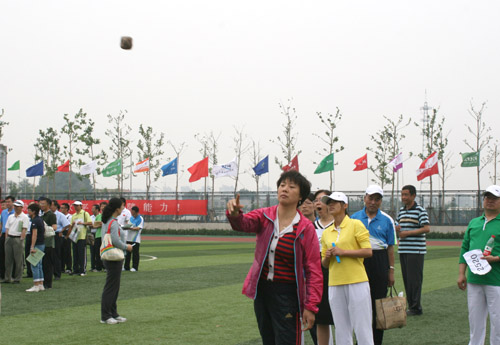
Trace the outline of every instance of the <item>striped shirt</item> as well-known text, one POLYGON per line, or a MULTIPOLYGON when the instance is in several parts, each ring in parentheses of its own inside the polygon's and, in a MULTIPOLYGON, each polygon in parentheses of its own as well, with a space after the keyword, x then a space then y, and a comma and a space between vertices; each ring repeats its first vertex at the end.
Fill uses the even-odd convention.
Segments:
POLYGON ((333 224, 334 220, 333 220, 329 223, 327 225, 323 225, 320 220, 318 217, 313 224, 315 228, 319 243, 320 251, 321 253, 321 238, 324 231, 327 228, 331 225, 333 224))
MULTIPOLYGON (((419 229, 430 224, 428 215, 425 209, 421 206, 420 206, 415 202, 413 206, 409 209, 405 207, 400 208, 397 218, 397 221, 401 227, 401 231, 407 231, 419 229)), ((398 254, 426 254, 426 237, 424 233, 420 234, 420 235, 403 238, 399 240, 398 254)))

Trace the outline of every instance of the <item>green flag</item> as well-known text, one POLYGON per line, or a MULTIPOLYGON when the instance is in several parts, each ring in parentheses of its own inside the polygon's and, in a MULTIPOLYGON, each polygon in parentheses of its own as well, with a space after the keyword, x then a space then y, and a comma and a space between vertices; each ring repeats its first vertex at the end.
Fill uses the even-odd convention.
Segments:
POLYGON ((17 161, 9 168, 7 169, 10 171, 20 170, 20 162, 19 160, 17 161))
POLYGON ((475 167, 479 166, 479 162, 480 156, 479 151, 477 152, 461 153, 462 157, 462 160, 461 167, 475 167))
POLYGON ((109 164, 107 167, 103 169, 102 174, 105 177, 113 176, 114 175, 118 175, 122 173, 122 160, 120 159, 117 160, 109 164))
POLYGON ((314 172, 314 174, 317 174, 334 170, 334 158, 333 153, 331 153, 322 160, 314 172))

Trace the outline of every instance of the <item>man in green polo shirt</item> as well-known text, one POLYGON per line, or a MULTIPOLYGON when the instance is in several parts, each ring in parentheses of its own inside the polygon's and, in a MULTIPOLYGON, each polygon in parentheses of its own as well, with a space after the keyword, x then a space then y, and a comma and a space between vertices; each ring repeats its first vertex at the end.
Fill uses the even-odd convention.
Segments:
POLYGON ((484 194, 483 204, 484 214, 471 220, 465 233, 459 261, 459 276, 457 281, 459 289, 467 291, 470 332, 470 344, 484 344, 486 332, 486 324, 488 313, 490 317, 490 344, 500 344, 500 318, 498 314, 500 307, 500 186, 492 185, 487 188, 484 194), (463 255, 469 251, 477 249, 483 251, 487 242, 493 236, 495 236, 495 245, 489 255, 480 258, 487 261, 491 267, 491 271, 483 275, 474 274, 467 267, 466 261, 463 255))
POLYGON ((86 248, 87 226, 92 226, 92 220, 88 212, 84 211, 82 207, 83 206, 82 202, 77 200, 73 204, 75 212, 72 216, 71 221, 71 226, 67 236, 74 231, 78 231, 78 236, 76 242, 73 243, 73 270, 72 274, 75 275, 86 276, 86 248))

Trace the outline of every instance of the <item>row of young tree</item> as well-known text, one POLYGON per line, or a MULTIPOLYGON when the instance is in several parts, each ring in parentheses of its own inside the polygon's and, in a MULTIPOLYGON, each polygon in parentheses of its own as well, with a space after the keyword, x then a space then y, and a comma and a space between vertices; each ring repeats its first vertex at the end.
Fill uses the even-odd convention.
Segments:
MULTIPOLYGON (((63 127, 59 130, 52 127, 40 129, 38 138, 34 145, 35 150, 34 161, 44 160, 46 179, 53 179, 52 188, 56 189, 55 177, 57 169, 64 161, 69 160, 69 170, 78 176, 80 167, 92 161, 97 161, 97 174, 101 173, 102 168, 111 162, 121 159, 122 162, 130 161, 130 169, 123 169, 122 173, 114 176, 117 182, 117 192, 123 192, 125 180, 132 178, 133 152, 139 162, 149 157, 150 170, 146 173, 146 192, 148 198, 151 184, 159 179, 161 172, 160 167, 164 160, 165 133, 155 132, 151 126, 139 125, 139 137, 134 151, 131 137, 132 129, 126 122, 127 111, 120 111, 117 116, 107 115, 109 125, 105 133, 110 142, 108 150, 103 149, 101 140, 95 132, 96 127, 94 121, 81 108, 75 115, 63 114, 63 127)), ((413 124, 411 119, 401 115, 395 119, 384 116, 385 125, 370 137, 373 144, 365 148, 374 154, 375 163, 368 167, 375 177, 372 181, 384 187, 391 184, 391 211, 393 213, 396 175, 388 162, 403 150, 402 143, 405 136, 405 129, 413 124)), ((446 182, 450 175, 450 170, 454 168, 450 163, 452 153, 448 149, 448 137, 450 133, 445 128, 445 116, 440 114, 439 109, 434 109, 424 124, 413 123, 420 131, 425 143, 421 153, 409 152, 409 156, 416 155, 423 160, 436 150, 440 166, 439 178, 443 196, 446 182)), ((471 102, 468 112, 474 122, 465 125, 472 139, 464 139, 465 144, 471 151, 480 152, 487 150, 487 155, 483 155, 477 168, 478 208, 480 207, 480 173, 489 163, 494 162, 492 181, 496 183, 496 166, 499 156, 496 142, 491 146, 491 129, 484 121, 485 101, 478 108, 471 102)), ((301 153, 297 146, 298 134, 296 127, 298 116, 291 99, 286 102, 278 104, 283 121, 279 135, 269 141, 280 147, 281 157, 275 157, 275 161, 281 168, 290 162, 294 156, 301 153)), ((319 148, 316 152, 320 159, 330 154, 343 151, 345 147, 339 144, 337 128, 342 119, 341 111, 338 107, 334 113, 317 112, 316 116, 323 130, 313 134, 320 142, 319 148)), ((249 140, 242 127, 234 127, 233 145, 236 158, 239 163, 243 155, 250 154, 252 166, 256 166, 263 157, 260 142, 253 139, 249 140)), ((210 132, 204 134, 198 133, 194 136, 201 146, 200 153, 205 157, 209 157, 211 165, 219 164, 218 158, 220 133, 210 132)), ((178 160, 187 143, 175 144, 168 141, 178 160)), ((6 113, 2 110, 0 117, 0 141, 2 140, 3 128, 9 124, 3 118, 6 113)), ((214 197, 215 177, 210 171, 212 206, 214 197)), ((234 180, 234 193, 237 191, 241 164, 238 164, 238 170, 234 180)), ((432 201, 433 184, 430 176, 429 185, 431 195, 429 208, 433 208, 432 201)), ((253 174, 258 194, 260 176, 253 174)), ((329 171, 330 190, 333 186, 333 172, 329 171)), ((91 175, 91 183, 95 191, 96 187, 95 174, 91 175)), ((72 190, 72 179, 68 177, 68 193, 72 190)), ((176 199, 178 190, 178 177, 176 183, 176 199)), ((49 183, 46 183, 46 192, 49 193, 49 183)), ((444 197, 440 206, 444 209, 444 197)))

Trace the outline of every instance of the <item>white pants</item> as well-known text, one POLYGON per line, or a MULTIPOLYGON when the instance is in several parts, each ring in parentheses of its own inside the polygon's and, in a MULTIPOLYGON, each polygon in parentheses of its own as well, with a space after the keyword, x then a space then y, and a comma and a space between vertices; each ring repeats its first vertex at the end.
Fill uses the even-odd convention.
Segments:
POLYGON ((372 320, 372 309, 369 284, 367 281, 360 283, 336 286, 329 286, 329 301, 335 325, 335 341, 337 345, 353 345, 353 340, 352 333, 354 332, 359 345, 373 345, 372 320))
POLYGON ((486 332, 486 325, 488 313, 490 318, 490 345, 500 345, 500 286, 482 285, 468 283, 467 286, 467 292, 470 332, 470 340, 469 345, 483 345, 484 343, 486 332))

